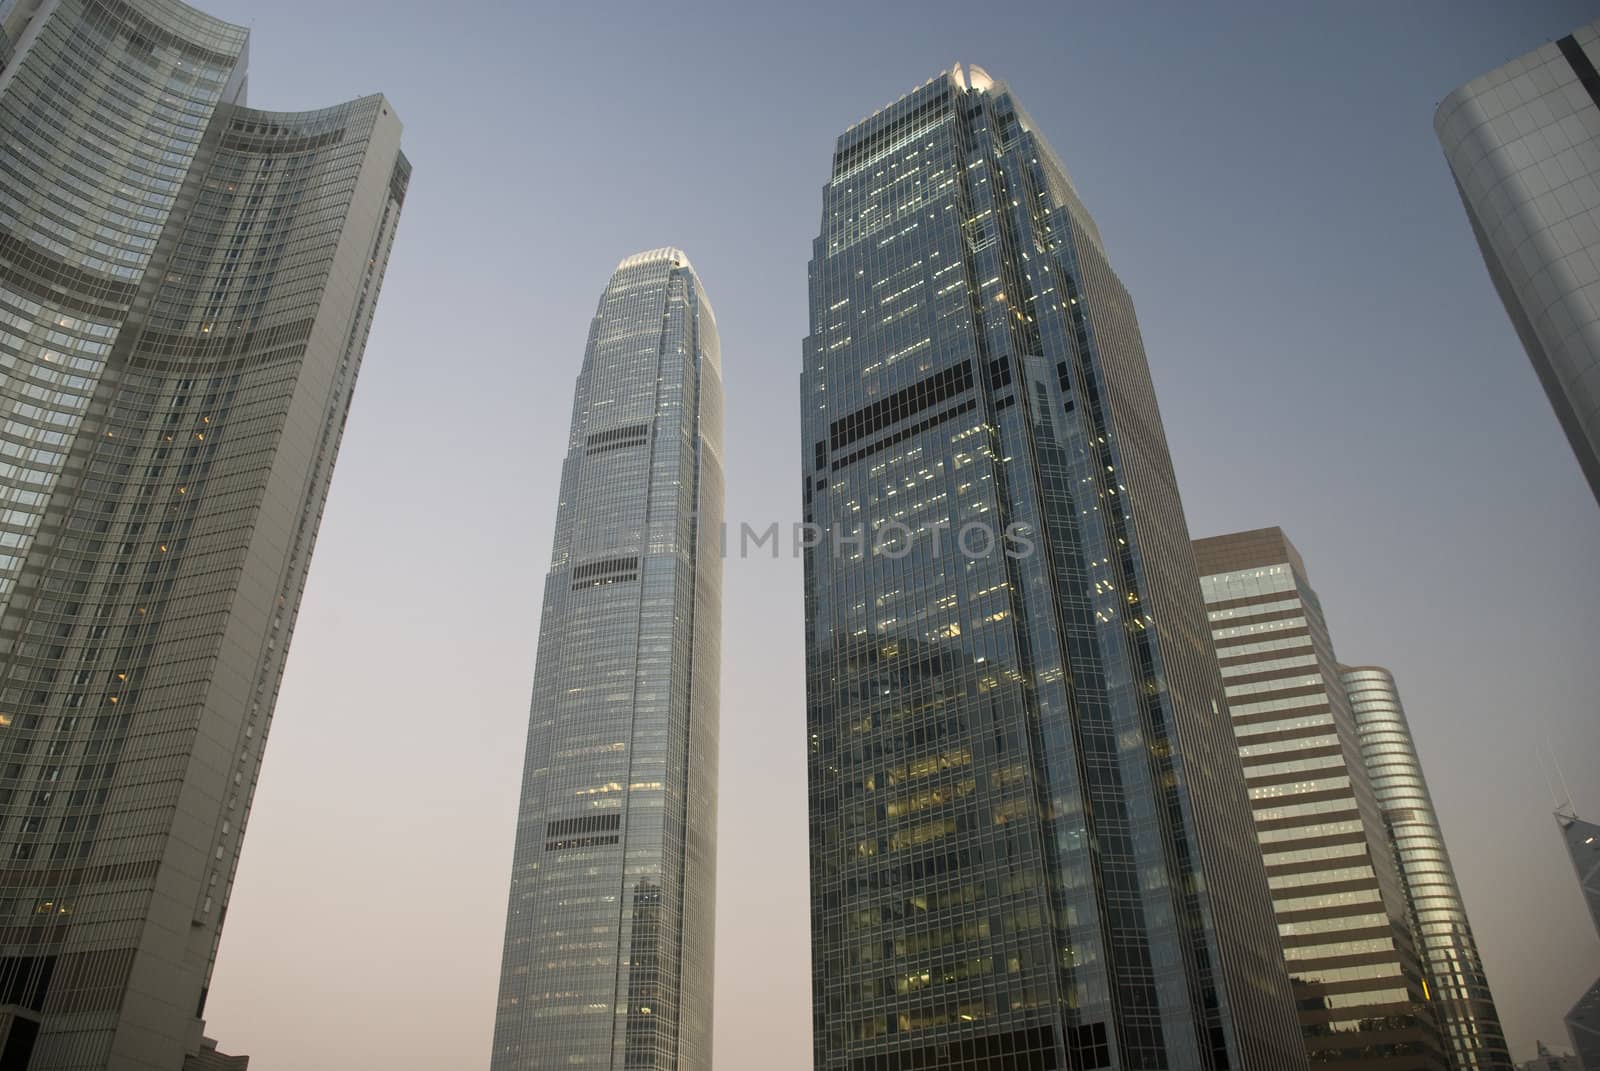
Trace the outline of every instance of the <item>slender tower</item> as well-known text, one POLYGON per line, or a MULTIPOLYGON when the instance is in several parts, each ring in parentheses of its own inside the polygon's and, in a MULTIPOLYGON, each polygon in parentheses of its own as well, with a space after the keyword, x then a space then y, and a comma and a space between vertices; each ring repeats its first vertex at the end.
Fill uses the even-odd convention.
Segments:
POLYGON ((718 337, 711 305, 685 255, 660 248, 623 259, 600 298, 577 385, 539 636, 491 1066, 494 1071, 554 1071, 573 1068, 709 1071, 711 1047, 721 592, 722 399, 718 337))
POLYGON ((171 0, 0 0, 0 1065, 40 1071, 172 1071, 199 1050, 205 997, 268 728, 328 486, 409 176, 394 110, 378 95, 307 113, 265 112, 244 107, 246 32, 171 0))
POLYGON ((1291 1070, 1306 1065, 1175 481, 1132 304, 1062 166, 1004 84, 957 66, 848 130, 837 141, 810 268, 810 325, 801 380, 804 514, 818 540, 805 554, 814 1055, 817 1071, 896 1071, 920 1068, 1291 1070))
POLYGON ((1416 944, 1450 1053, 1452 1071, 1512 1071, 1511 1057, 1420 761, 1393 676, 1379 666, 1338 667, 1358 731, 1361 754, 1391 842, 1407 896, 1416 944))
POLYGON ((1325 619, 1298 552, 1279 528, 1267 528, 1196 540, 1202 586, 1247 781, 1308 1051, 1314 1065, 1356 1066, 1373 1071, 1447 1071, 1449 1063, 1413 937, 1406 895, 1376 796, 1366 772, 1356 722, 1345 693, 1325 619))

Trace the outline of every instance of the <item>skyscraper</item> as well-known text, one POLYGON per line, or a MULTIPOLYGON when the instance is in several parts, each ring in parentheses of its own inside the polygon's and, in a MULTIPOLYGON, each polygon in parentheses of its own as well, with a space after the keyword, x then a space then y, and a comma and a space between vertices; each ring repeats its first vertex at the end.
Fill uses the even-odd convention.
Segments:
POLYGON ((1064 169, 1005 85, 958 66, 847 130, 837 141, 810 268, 810 324, 801 383, 804 517, 813 527, 805 567, 815 1065, 820 1071, 896 1071, 914 1068, 1223 1068, 1280 1071, 1306 1065, 1201 603, 1184 520, 1133 308, 1064 169))
POLYGON ((1340 676, 1357 728, 1362 759, 1391 842, 1407 899, 1414 939, 1449 1052, 1453 1071, 1512 1071, 1511 1058, 1421 764, 1392 674, 1379 666, 1339 667, 1340 676))
MULTIPOLYGON (((1568 812, 1561 812, 1556 816, 1596 928, 1600 930, 1600 826, 1583 820, 1568 812)), ((1565 1022, 1579 1061, 1584 1071, 1600 1071, 1600 979, 1596 980, 1567 1014, 1565 1022)))
POLYGON ((1450 93, 1435 112, 1435 128, 1491 277, 1596 498, 1600 501, 1600 72, 1600 23, 1599 19, 1479 77, 1450 93))
POLYGON ((303 114, 244 108, 246 32, 170 0, 0 0, 0 498, 0 1054, 8 1069, 175 1069, 199 1049, 205 996, 284 662, 337 450, 410 173, 393 109, 378 95, 303 114))
POLYGON ((1246 777, 1306 1041, 1313 1064, 1331 1063, 1379 1071, 1445 1071, 1448 1065, 1412 934, 1406 896, 1376 797, 1365 769, 1356 721, 1345 693, 1322 608, 1297 551, 1277 527, 1195 540, 1195 550, 1233 726, 1246 777))
POLYGON ((494 1071, 588 1068, 709 1071, 711 1048, 721 601, 722 396, 718 337, 712 308, 688 259, 676 249, 658 249, 623 259, 600 298, 577 385, 541 621, 491 1065, 494 1071))

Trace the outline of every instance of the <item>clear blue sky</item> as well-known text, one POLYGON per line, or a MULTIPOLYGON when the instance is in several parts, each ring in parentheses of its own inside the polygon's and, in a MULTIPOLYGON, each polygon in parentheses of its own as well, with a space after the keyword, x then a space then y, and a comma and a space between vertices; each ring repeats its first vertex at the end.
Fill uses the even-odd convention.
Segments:
MULTIPOLYGON (((1008 81, 1067 163, 1137 304, 1194 534, 1280 523, 1303 550, 1345 662, 1388 664, 1399 678, 1502 1013, 1519 1057, 1540 1037, 1565 1044, 1560 1015, 1600 970, 1600 952, 1550 815, 1553 799, 1535 749, 1557 752, 1580 809, 1600 815, 1600 517, 1487 279, 1431 128, 1433 106, 1453 87, 1593 17, 1582 3, 1097 6, 1066 4, 550 5, 202 0, 206 10, 253 26, 251 103, 266 108, 313 108, 378 89, 401 114, 415 174, 369 347, 275 723, 210 1000, 211 1031, 263 1071, 368 1067, 412 1071, 486 1066, 537 621, 574 380, 595 302, 618 258, 669 243, 690 253, 717 307, 725 353, 729 519, 764 522, 798 515, 800 340, 806 330, 806 266, 836 134, 958 60, 1008 81)), ((727 564, 718 976, 718 1066, 798 1071, 809 1066, 800 570, 788 559, 727 564)))

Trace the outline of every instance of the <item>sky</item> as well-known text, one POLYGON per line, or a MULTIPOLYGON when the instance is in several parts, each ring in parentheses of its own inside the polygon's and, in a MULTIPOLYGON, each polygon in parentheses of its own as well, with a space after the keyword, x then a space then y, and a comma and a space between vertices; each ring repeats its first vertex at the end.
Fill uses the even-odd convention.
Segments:
MULTIPOLYGON (((209 12, 252 26, 250 103, 299 110, 382 90, 406 124, 404 147, 415 168, 293 643, 208 1004, 209 1032, 261 1071, 487 1067, 539 610, 575 380, 595 302, 619 258, 666 244, 688 251, 718 312, 727 396, 727 518, 759 525, 798 518, 800 342, 807 330, 806 269, 835 136, 958 60, 1005 79, 1066 163, 1136 304, 1193 535, 1280 524, 1302 550, 1343 662, 1387 664, 1398 678, 1502 1017, 1519 1060, 1542 1038, 1566 1046, 1560 1017, 1600 970, 1600 948, 1551 815, 1559 797, 1600 816, 1600 515, 1491 286, 1431 128, 1433 108, 1450 89, 1594 17, 1581 3, 1093 4, 527 4, 201 0, 209 12)), ((801 1071, 810 1060, 801 575, 798 561, 729 560, 725 572, 716 1019, 717 1066, 801 1071)))

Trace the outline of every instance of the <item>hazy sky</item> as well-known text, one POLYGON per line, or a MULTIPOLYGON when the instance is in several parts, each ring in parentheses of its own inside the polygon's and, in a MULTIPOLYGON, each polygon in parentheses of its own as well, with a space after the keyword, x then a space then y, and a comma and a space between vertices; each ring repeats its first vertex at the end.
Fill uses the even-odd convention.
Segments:
MULTIPOLYGON (((798 390, 809 256, 836 134, 959 60, 1006 79, 1067 163, 1138 309, 1193 533, 1281 524, 1303 552, 1345 662, 1388 664, 1399 679, 1503 1018, 1519 1059, 1541 1038, 1566 1044, 1560 1017, 1600 970, 1600 950, 1551 817, 1552 792, 1536 751, 1557 753, 1579 809, 1600 815, 1600 516, 1486 276, 1430 125, 1435 104, 1455 86, 1593 17, 1581 3, 1140 6, 1120 11, 1066 3, 751 6, 202 0, 208 11, 251 25, 251 104, 308 109, 381 89, 399 110, 415 170, 305 598, 210 997, 210 1031, 261 1071, 476 1069, 488 1059, 538 614, 574 381, 599 290, 624 254, 672 243, 689 252, 718 311, 726 375, 728 518, 762 523, 798 516, 798 390)), ((729 561, 726 576, 716 1017, 719 1068, 809 1067, 802 625, 797 561, 729 561)))

